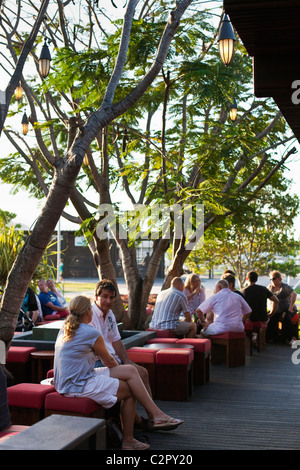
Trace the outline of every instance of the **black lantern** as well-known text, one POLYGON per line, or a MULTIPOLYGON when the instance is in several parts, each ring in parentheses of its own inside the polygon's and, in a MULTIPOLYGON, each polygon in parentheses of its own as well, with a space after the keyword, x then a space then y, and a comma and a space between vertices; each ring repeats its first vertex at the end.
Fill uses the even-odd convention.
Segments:
POLYGON ((46 38, 43 46, 42 49, 39 60, 39 71, 42 77, 45 78, 46 78, 49 73, 50 67, 50 63, 51 59, 50 52, 48 47, 46 38))
POLYGON ((22 126, 22 131, 23 135, 27 135, 28 131, 29 124, 28 119, 25 111, 21 122, 22 126))
POLYGON ((234 51, 234 44, 236 39, 234 33, 231 23, 227 14, 225 14, 221 24, 218 41, 219 43, 219 50, 220 56, 222 61, 226 66, 229 65, 233 57, 234 51))
POLYGON ((237 117, 237 104, 235 99, 234 97, 233 102, 230 106, 230 112, 229 110, 230 119, 233 121, 235 121, 237 117))

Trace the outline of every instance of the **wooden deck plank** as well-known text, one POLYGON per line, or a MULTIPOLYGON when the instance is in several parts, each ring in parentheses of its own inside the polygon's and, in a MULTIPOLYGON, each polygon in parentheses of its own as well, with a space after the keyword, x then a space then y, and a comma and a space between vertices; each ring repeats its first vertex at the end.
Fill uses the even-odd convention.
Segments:
MULTIPOLYGON (((296 419, 300 411, 300 365, 293 364, 292 355, 295 350, 285 345, 268 345, 265 351, 258 353, 254 350, 253 356, 247 357, 245 366, 236 368, 228 368, 224 365, 211 366, 211 380, 207 385, 194 387, 194 393, 189 402, 156 401, 160 408, 172 416, 184 419, 185 423, 174 431, 149 433, 149 439, 151 446, 151 451, 158 450, 186 451, 191 450, 262 450, 283 449, 294 450, 300 448, 300 425, 296 419)), ((146 413, 139 408, 143 416, 146 413)))

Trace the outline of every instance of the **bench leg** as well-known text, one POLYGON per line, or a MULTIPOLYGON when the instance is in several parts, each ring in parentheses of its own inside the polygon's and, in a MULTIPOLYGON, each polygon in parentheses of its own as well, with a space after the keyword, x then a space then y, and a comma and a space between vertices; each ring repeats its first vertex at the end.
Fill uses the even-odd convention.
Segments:
POLYGON ((203 353, 201 352, 195 352, 193 364, 193 384, 196 385, 205 385, 205 383, 209 381, 210 369, 209 371, 210 365, 210 353, 208 352, 203 353))
POLYGON ((226 348, 227 350, 226 344, 223 344, 223 342, 218 342, 217 343, 215 339, 213 342, 212 340, 211 351, 211 362, 214 366, 215 365, 227 362, 226 361, 226 348))
POLYGON ((192 393, 193 375, 192 363, 189 366, 185 365, 158 364, 156 368, 156 396, 157 400, 180 401, 188 401, 188 395, 192 393))
POLYGON ((236 338, 238 339, 233 339, 229 340, 227 348, 227 367, 234 367, 243 366, 245 363, 245 338, 236 338))

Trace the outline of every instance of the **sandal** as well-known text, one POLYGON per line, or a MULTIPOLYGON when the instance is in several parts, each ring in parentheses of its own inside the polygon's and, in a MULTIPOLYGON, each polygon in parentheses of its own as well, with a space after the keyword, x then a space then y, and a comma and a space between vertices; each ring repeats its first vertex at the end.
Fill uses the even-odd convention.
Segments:
POLYGON ((168 416, 167 418, 159 418, 154 420, 152 429, 155 430, 171 430, 176 428, 185 421, 182 420, 173 418, 168 416))
POLYGON ((145 450, 149 449, 150 445, 150 444, 144 442, 138 441, 137 441, 134 443, 126 445, 122 445, 122 450, 145 450))

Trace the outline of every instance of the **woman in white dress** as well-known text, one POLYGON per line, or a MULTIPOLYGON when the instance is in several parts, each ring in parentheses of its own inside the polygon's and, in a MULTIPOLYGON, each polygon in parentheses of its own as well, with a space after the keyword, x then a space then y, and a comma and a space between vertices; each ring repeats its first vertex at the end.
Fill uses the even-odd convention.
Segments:
POLYGON ((85 296, 78 296, 70 301, 70 314, 59 332, 55 346, 54 373, 54 386, 58 392, 67 396, 89 397, 106 408, 110 408, 117 402, 121 401, 121 417, 123 432, 122 450, 145 450, 149 448, 149 444, 140 442, 133 437, 133 432, 136 403, 136 399, 145 408, 150 420, 153 424, 153 428, 169 430, 175 428, 184 421, 172 418, 158 408, 148 393, 135 367, 131 365, 119 365, 115 359, 108 353, 101 333, 89 324, 92 318, 91 300, 85 296), (94 368, 95 356, 100 357, 105 367, 94 368))

